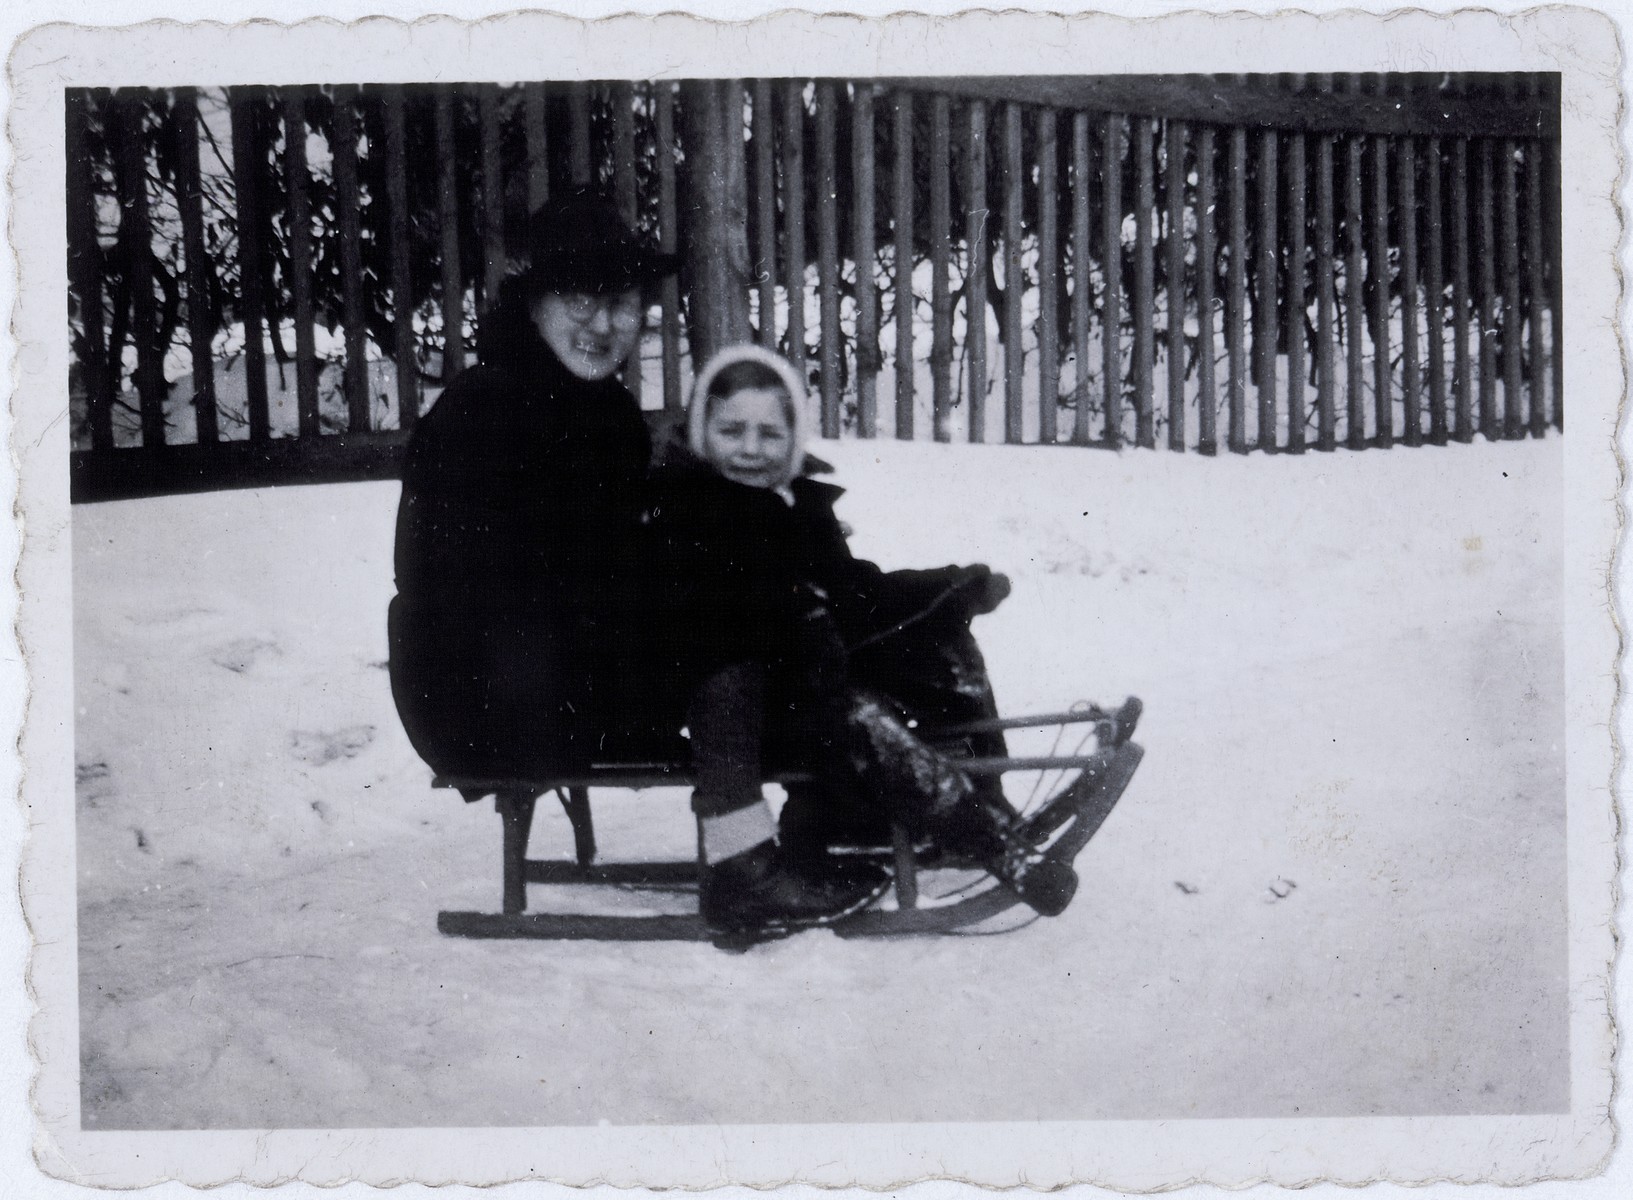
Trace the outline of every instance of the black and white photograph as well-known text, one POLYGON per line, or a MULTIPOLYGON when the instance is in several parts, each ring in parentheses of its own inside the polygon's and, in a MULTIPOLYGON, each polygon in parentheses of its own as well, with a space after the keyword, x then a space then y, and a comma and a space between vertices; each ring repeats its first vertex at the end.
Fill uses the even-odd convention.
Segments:
POLYGON ((1616 535, 1615 126, 1614 27, 1581 9, 1398 20, 1346 15, 1348 51, 1307 19, 1253 17, 1272 54, 1199 13, 1167 22, 1168 54, 1116 23, 1047 31, 1024 15, 845 23, 791 14, 725 32, 680 16, 591 24, 535 14, 485 26, 395 25, 36 31, 14 55, 14 132, 49 156, 13 182, 16 230, 34 394, 15 398, 30 708, 21 748, 33 820, 22 888, 35 939, 40 1169, 79 1182, 360 1181, 874 1184, 936 1176, 997 1185, 1529 1180, 1585 1175, 1609 1152, 1614 631, 1605 573, 1616 535))

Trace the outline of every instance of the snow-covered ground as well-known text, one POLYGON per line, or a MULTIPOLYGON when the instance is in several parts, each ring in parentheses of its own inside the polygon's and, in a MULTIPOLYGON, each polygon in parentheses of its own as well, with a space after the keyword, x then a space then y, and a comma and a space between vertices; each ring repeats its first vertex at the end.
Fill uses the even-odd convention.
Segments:
MULTIPOLYGON (((893 567, 981 559, 1013 575, 1016 594, 977 626, 1008 711, 1142 695, 1146 760, 1122 804, 1078 860, 1083 888, 1064 917, 991 936, 857 943, 813 932, 736 957, 703 945, 461 941, 437 935, 436 911, 498 906, 498 819, 430 786, 396 721, 383 668, 395 484, 363 484, 222 493, 80 507, 73 512, 83 1119, 88 1129, 1025 1119, 1533 1112, 1567 1107, 1560 440, 1541 442, 1249 460, 1132 452, 848 442, 817 447, 839 466, 857 550, 893 567)), ((600 841, 609 857, 686 857, 693 847, 683 793, 596 794, 600 841)), ((541 803, 534 852, 568 846, 562 814, 541 803)), ((571 900, 535 886, 534 907, 571 900)))

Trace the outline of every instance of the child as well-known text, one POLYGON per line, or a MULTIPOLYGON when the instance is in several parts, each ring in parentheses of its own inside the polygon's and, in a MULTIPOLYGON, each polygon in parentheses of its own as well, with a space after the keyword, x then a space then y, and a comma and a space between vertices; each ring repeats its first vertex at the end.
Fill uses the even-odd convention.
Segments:
POLYGON ((888 573, 852 555, 832 507, 842 490, 802 475, 805 392, 788 362, 756 346, 736 346, 718 353, 698 374, 688 419, 689 455, 659 471, 650 522, 672 617, 673 667, 686 680, 704 678, 734 663, 763 665, 766 679, 764 754, 777 762, 809 768, 819 782, 811 788, 791 788, 783 824, 783 840, 819 854, 846 824, 878 827, 882 812, 952 852, 972 856, 1040 913, 1053 916, 1067 905, 1077 882, 1069 864, 1055 861, 1026 843, 995 779, 976 780, 914 736, 907 719, 946 721, 991 714, 991 693, 967 626, 970 617, 994 608, 1008 593, 1008 580, 982 566, 888 573))

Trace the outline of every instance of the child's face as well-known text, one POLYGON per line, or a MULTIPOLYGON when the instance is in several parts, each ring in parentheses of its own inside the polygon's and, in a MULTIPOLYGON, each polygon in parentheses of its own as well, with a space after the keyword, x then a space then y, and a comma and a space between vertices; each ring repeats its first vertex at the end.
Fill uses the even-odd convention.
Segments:
POLYGON ((747 388, 715 400, 705 424, 704 447, 707 460, 726 478, 743 485, 763 488, 772 487, 783 481, 794 449, 794 440, 787 413, 787 396, 777 388, 747 388))

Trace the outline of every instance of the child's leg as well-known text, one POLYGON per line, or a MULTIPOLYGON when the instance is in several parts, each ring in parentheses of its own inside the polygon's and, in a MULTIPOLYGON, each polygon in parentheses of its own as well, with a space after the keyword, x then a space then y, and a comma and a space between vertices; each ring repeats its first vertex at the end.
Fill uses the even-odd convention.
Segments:
MULTIPOLYGON (((927 729, 998 716, 996 701, 982 653, 968 624, 954 619, 913 625, 859 652, 852 660, 852 676, 856 685, 880 694, 927 729)), ((966 735, 958 740, 963 753, 975 757, 1002 757, 1008 754, 1006 739, 1000 730, 966 735)), ((975 786, 991 802, 1007 805, 1001 783, 995 775, 975 779, 975 786)))
POLYGON ((712 673, 699 686, 687 711, 696 786, 692 803, 698 818, 700 872, 699 905, 704 920, 715 930, 752 933, 772 928, 820 924, 842 917, 870 903, 888 883, 884 872, 821 858, 796 864, 774 842, 775 825, 761 790, 760 756, 765 707, 764 668, 756 664, 740 664, 712 673))
POLYGON ((893 818, 915 835, 929 835, 948 849, 974 857, 1041 915, 1054 915, 1064 910, 1076 889, 1076 877, 1069 864, 1055 860, 1026 841, 1013 811, 1002 797, 961 770, 956 762, 921 741, 886 701, 863 693, 855 695, 850 710, 851 741, 859 776, 893 818))
POLYGON ((692 805, 699 827, 699 857, 706 864, 720 862, 773 839, 775 825, 762 793, 760 756, 765 704, 764 671, 751 664, 739 664, 709 675, 695 691, 687 713, 695 784, 692 805))

